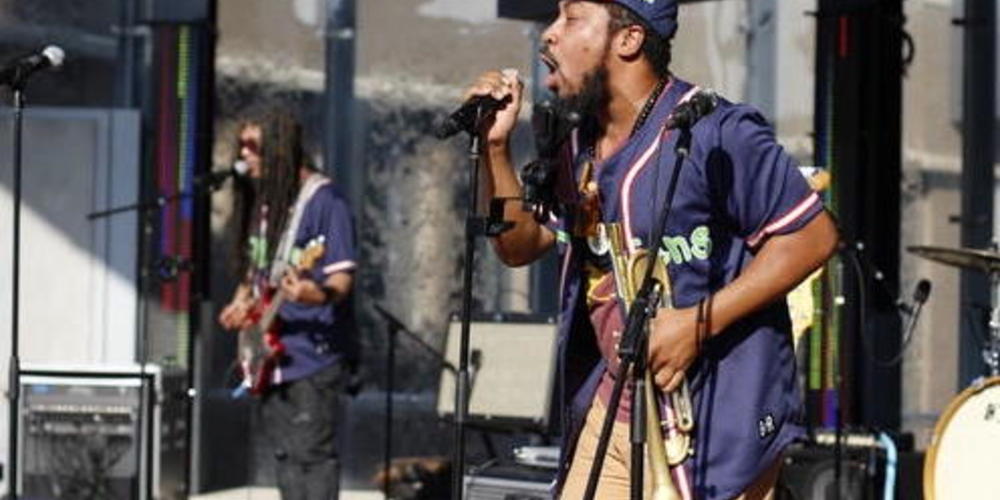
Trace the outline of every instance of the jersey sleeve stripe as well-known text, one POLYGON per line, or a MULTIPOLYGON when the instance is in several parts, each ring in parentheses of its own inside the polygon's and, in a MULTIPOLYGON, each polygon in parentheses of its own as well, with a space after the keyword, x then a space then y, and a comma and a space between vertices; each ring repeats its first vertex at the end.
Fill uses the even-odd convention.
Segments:
POLYGON ((775 234, 792 224, 816 204, 820 203, 820 199, 817 193, 813 192, 785 214, 773 222, 769 224, 752 236, 747 239, 747 244, 752 248, 758 246, 767 236, 775 234))
POLYGON ((348 271, 357 268, 357 263, 352 260, 345 260, 328 265, 323 268, 323 273, 328 275, 340 272, 348 271))

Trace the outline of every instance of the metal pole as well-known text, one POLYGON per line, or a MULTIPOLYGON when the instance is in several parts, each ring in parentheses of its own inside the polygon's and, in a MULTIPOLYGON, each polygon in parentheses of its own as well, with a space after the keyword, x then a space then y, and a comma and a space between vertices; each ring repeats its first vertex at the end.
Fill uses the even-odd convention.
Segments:
MULTIPOLYGON (((964 28, 964 69, 962 131, 963 137, 962 202, 962 217, 961 234, 963 247, 983 249, 990 247, 993 235, 994 159, 994 132, 996 116, 996 1, 965 0, 965 19, 958 21, 964 28)), ((971 381, 984 373, 978 332, 985 328, 980 321, 960 321, 962 327, 958 388, 965 388, 971 381)), ((960 314, 968 314, 979 305, 991 303, 988 277, 977 271, 963 270, 961 276, 961 303, 960 314)))
POLYGON ((395 325, 389 325, 388 330, 388 350, 386 364, 386 398, 385 396, 386 413, 384 425, 385 429, 384 444, 384 457, 383 472, 385 480, 384 487, 384 496, 385 500, 389 500, 390 496, 390 478, 389 474, 391 469, 392 449, 393 394, 394 386, 395 351, 398 334, 398 327, 395 325))
POLYGON ((331 174, 352 203, 359 204, 361 195, 363 176, 353 168, 353 124, 356 22, 356 0, 327 0, 326 43, 326 53, 325 72, 326 77, 324 109, 324 168, 327 173, 331 174))
POLYGON ((19 300, 20 226, 20 212, 22 193, 22 153, 24 96, 21 88, 16 87, 13 89, 14 109, 13 140, 13 179, 14 187, 13 210, 13 233, 12 278, 11 341, 9 367, 9 385, 8 389, 9 409, 8 491, 10 499, 16 500, 19 494, 17 486, 18 470, 19 386, 19 300))
MULTIPOLYGON (((456 382, 455 405, 454 444, 452 480, 452 499, 457 500, 463 499, 463 490, 465 447, 465 426, 468 407, 467 403, 469 383, 469 348, 472 302, 472 293, 475 259, 475 242, 479 229, 475 223, 478 203, 480 154, 480 139, 478 134, 470 134, 469 158, 471 166, 465 237, 465 244, 460 349, 460 359, 456 382)), ((481 122, 478 115, 476 122, 481 122)))

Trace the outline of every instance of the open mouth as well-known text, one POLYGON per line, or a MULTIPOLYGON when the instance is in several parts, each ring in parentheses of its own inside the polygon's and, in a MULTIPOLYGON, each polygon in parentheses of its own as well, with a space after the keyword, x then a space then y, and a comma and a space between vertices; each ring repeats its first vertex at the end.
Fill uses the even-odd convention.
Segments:
POLYGON ((558 89, 557 75, 559 71, 559 64, 549 50, 548 46, 544 46, 539 52, 540 60, 546 65, 549 70, 549 74, 545 78, 543 84, 545 87, 553 91, 557 91, 558 89))
POLYGON ((559 65, 549 50, 547 46, 546 46, 539 50, 540 59, 549 69, 551 74, 558 70, 559 65))

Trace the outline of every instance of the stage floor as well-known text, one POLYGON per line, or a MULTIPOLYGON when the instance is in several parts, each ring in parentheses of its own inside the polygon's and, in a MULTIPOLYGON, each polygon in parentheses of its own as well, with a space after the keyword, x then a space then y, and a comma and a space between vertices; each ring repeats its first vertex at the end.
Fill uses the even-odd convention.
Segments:
MULTIPOLYGON (((189 498, 192 500, 280 500, 280 496, 277 489, 273 488, 257 487, 252 488, 240 488, 220 491, 202 495, 194 495, 189 498)), ((380 491, 372 490, 346 490, 341 492, 340 496, 340 500, 375 500, 382 499, 383 495, 380 491)))

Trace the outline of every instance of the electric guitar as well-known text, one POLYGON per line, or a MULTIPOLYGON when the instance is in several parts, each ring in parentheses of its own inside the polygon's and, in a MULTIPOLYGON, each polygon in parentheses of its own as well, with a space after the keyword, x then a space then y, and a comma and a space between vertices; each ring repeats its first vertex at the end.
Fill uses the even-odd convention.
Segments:
MULTIPOLYGON (((787 298, 790 316, 792 321, 793 343, 797 346, 800 340, 813 324, 815 315, 815 305, 813 295, 813 284, 821 277, 826 267, 821 266, 788 294, 787 298)), ((801 168, 801 172, 805 177, 811 189, 817 192, 821 192, 827 189, 832 181, 830 173, 823 169, 801 168)))
MULTIPOLYGON (((249 313, 249 317, 253 323, 250 327, 240 330, 238 338, 238 365, 242 379, 241 388, 248 390, 252 395, 259 396, 266 392, 270 386, 274 370, 285 354, 285 349, 280 339, 280 320, 277 313, 286 300, 285 292, 277 285, 267 290, 249 313)), ((302 252, 300 261, 291 272, 301 274, 313 268, 325 252, 324 240, 320 237, 310 242, 302 252)))

